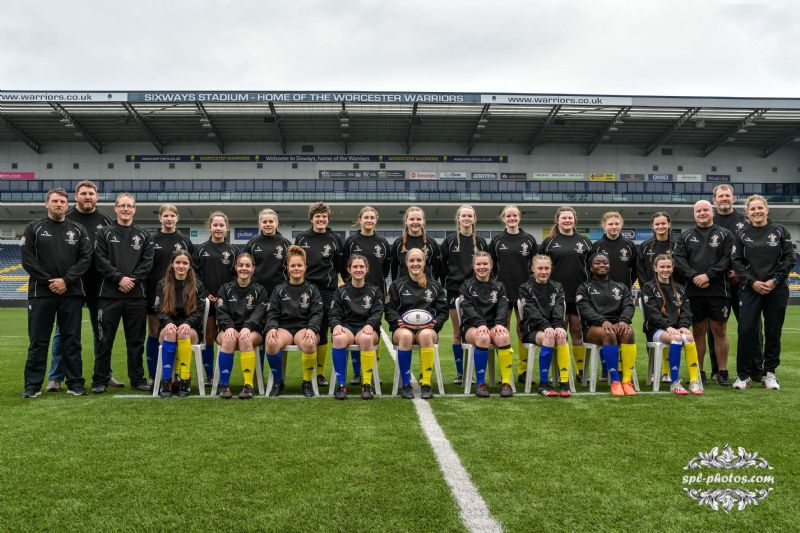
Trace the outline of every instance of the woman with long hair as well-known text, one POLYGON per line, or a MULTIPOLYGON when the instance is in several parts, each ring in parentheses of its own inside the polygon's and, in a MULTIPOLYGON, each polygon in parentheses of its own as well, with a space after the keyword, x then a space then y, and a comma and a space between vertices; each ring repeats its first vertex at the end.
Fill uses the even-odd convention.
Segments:
MULTIPOLYGON (((655 279, 654 258, 660 255, 665 255, 672 257, 677 246, 677 242, 672 239, 671 217, 668 213, 660 211, 654 213, 651 217, 651 226, 653 230, 653 236, 649 239, 639 244, 637 252, 637 277, 639 281, 640 289, 646 283, 655 279)), ((677 271, 672 274, 679 284, 684 284, 680 275, 677 271)))
POLYGON ((393 281, 409 274, 406 263, 406 255, 410 249, 418 249, 423 251, 426 277, 437 279, 442 279, 442 256, 440 247, 437 242, 426 233, 425 226, 425 214, 422 208, 415 206, 411 206, 406 209, 403 219, 403 234, 393 242, 391 249, 391 277, 393 281))

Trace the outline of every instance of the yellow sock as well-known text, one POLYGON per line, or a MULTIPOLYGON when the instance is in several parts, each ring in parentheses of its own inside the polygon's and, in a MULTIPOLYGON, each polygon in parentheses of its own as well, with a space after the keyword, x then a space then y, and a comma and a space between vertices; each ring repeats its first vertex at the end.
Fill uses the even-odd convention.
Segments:
POLYGON ((622 382, 631 382, 633 370, 635 368, 636 358, 636 344, 620 344, 620 350, 621 354, 623 375, 622 382))
POLYGON ((573 352, 576 368, 579 372, 584 370, 585 366, 585 358, 586 350, 584 345, 572 345, 573 352))
POLYGON ((684 345, 684 348, 686 364, 689 370, 689 381, 697 381, 699 378, 698 357, 697 348, 695 342, 689 342, 684 345))
POLYGON ((240 362, 245 385, 253 386, 253 377, 255 370, 256 359, 254 351, 240 352, 240 362))
POLYGON ((559 379, 561 383, 565 383, 569 381, 569 364, 570 354, 568 344, 556 345, 556 358, 559 370, 559 379))
POLYGON ((317 352, 310 353, 302 353, 301 358, 301 363, 303 371, 303 381, 311 381, 313 374, 314 368, 317 363, 317 352))
POLYGON ((326 375, 326 367, 327 359, 328 343, 322 344, 317 347, 316 355, 317 375, 326 375))
POLYGON ((500 366, 501 378, 503 384, 510 384, 513 365, 513 349, 510 347, 498 350, 498 357, 500 366))
POLYGON ((664 349, 662 351, 662 358, 661 375, 670 375, 670 371, 668 355, 669 345, 665 345, 664 349))
POLYGON ((189 380, 191 377, 191 359, 192 355, 191 342, 189 339, 181 339, 177 341, 176 357, 178 364, 179 374, 180 380, 189 380))
POLYGON ((376 358, 376 350, 370 351, 361 351, 360 359, 362 372, 362 384, 372 384, 373 370, 376 358))
POLYGON ((522 374, 522 373, 527 371, 528 354, 528 350, 524 348, 524 343, 522 340, 518 340, 518 374, 522 374))
POLYGON ((434 364, 435 350, 432 346, 425 348, 420 348, 420 354, 422 373, 421 385, 430 385, 433 368, 434 364))

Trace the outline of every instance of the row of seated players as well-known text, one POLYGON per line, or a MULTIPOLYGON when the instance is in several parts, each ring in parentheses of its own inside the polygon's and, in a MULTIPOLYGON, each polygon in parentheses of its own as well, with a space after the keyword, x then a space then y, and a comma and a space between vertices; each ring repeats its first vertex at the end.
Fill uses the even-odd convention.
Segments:
MULTIPOLYGON (((351 255, 347 267, 350 281, 336 290, 330 314, 337 399, 346 399, 347 346, 357 344, 361 351, 362 382, 361 398, 373 398, 372 376, 381 321, 385 313, 397 351, 403 398, 412 399, 411 374, 411 347, 418 344, 421 362, 421 398, 432 398, 431 377, 438 334, 449 316, 444 287, 425 275, 425 257, 420 249, 410 249, 406 257, 407 274, 391 283, 384 305, 378 288, 365 282, 369 263, 362 255, 351 255), (415 308, 427 311, 433 320, 418 326, 403 322, 404 315, 415 308)), ((269 396, 279 396, 284 389, 281 353, 290 343, 300 348, 303 375, 302 394, 313 397, 312 380, 322 317, 322 300, 316 287, 305 280, 306 254, 300 246, 291 246, 287 252, 288 282, 278 285, 268 299, 264 287, 253 281, 254 261, 248 253, 239 254, 235 262, 237 279, 222 286, 217 296, 220 396, 227 399, 233 397, 229 384, 234 354, 238 350, 245 383, 238 396, 242 399, 252 399, 257 347, 264 345, 274 383, 269 396)), ((602 346, 602 355, 609 368, 612 396, 636 394, 630 380, 637 356, 630 322, 634 313, 633 299, 626 285, 609 280, 609 257, 597 253, 591 260, 592 279, 578 287, 578 304, 587 340, 602 346), (622 378, 617 371, 620 351, 622 355, 622 378)), ((189 254, 178 250, 158 287, 156 304, 161 330, 163 376, 167 377, 161 385, 161 396, 189 395, 191 344, 197 342, 202 320, 204 290, 194 274, 189 254)), ((473 276, 461 286, 461 334, 467 342, 476 346, 474 354, 478 397, 489 397, 485 379, 490 344, 497 348, 501 371, 501 397, 512 397, 511 377, 513 353, 508 329, 509 303, 503 284, 492 278, 492 258, 487 252, 476 252, 473 259, 473 276)), ((552 263, 548 256, 535 256, 533 263, 533 278, 521 287, 523 341, 540 345, 540 395, 569 397, 569 352, 566 342, 564 289, 550 278, 552 263), (549 371, 554 352, 557 359, 559 392, 550 387, 549 371)), ((650 339, 654 333, 668 345, 673 393, 687 395, 678 377, 681 350, 685 345, 691 393, 702 394, 697 367, 697 354, 690 331, 691 317, 683 288, 671 280, 673 261, 667 255, 656 258, 657 281, 645 285, 645 327, 650 339)))

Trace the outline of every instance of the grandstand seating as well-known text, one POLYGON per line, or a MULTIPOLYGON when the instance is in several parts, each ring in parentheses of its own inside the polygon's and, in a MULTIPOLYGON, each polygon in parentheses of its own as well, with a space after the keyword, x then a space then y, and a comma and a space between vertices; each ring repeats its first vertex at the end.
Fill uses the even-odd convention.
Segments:
POLYGON ((21 257, 19 245, 0 245, 0 300, 23 300, 27 299, 27 287, 28 275, 21 265, 21 257))

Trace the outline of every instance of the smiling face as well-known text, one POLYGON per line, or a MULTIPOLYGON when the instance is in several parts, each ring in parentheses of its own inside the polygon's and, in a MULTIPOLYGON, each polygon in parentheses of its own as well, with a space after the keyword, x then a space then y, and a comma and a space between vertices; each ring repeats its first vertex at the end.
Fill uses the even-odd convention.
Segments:
POLYGON ((214 242, 223 242, 227 231, 227 225, 224 218, 219 216, 215 216, 212 220, 209 227, 213 243, 214 242))
POLYGON ((173 258, 172 263, 173 270, 174 270, 176 279, 183 280, 185 279, 191 266, 191 262, 188 256, 184 254, 180 254, 173 258))
POLYGON ((366 210, 359 216, 358 222, 361 228, 362 233, 366 235, 370 235, 374 232, 377 222, 377 215, 374 211, 370 210, 366 210))
POLYGON ((660 240, 666 240, 668 236, 669 232, 671 228, 671 223, 669 219, 665 216, 658 216, 653 219, 652 224, 653 229, 657 239, 660 240))
POLYGON ((462 207, 459 211, 457 216, 457 220, 460 232, 466 235, 471 234, 475 220, 475 212, 473 208, 469 207, 462 207))
POLYGON ((174 232, 179 218, 177 213, 170 210, 166 210, 159 215, 159 220, 161 224, 161 228, 162 232, 168 232, 166 233, 174 232))
POLYGON ((240 282, 248 282, 251 278, 254 271, 254 265, 252 259, 248 256, 240 256, 236 262, 236 269, 237 277, 240 282))
POLYGON ((768 218, 769 209, 763 200, 758 199, 751 199, 747 206, 748 218, 750 219, 753 226, 758 227, 766 225, 768 218))
POLYGON ((674 270, 673 260, 669 259, 662 259, 657 261, 655 265, 655 271, 660 282, 667 283, 674 270))
POLYGON ((290 278, 290 282, 297 284, 302 283, 306 269, 306 263, 303 257, 298 255, 290 255, 287 264, 287 271, 290 278))
POLYGON ((82 213, 91 213, 95 211, 98 198, 97 192, 94 188, 86 186, 81 186, 75 194, 76 209, 82 213))
POLYGON ((501 218, 506 228, 510 230, 514 230, 518 228, 520 223, 520 211, 515 207, 509 207, 504 210, 501 218))
POLYGON ((117 198, 114 209, 119 224, 126 226, 131 224, 135 215, 136 207, 135 201, 131 196, 124 195, 117 198))
POLYGON ((694 218, 697 225, 701 227, 710 227, 713 223, 713 212, 711 203, 704 200, 702 200, 695 203, 694 208, 694 218))
POLYGON ((714 194, 714 203, 719 213, 724 214, 728 214, 733 211, 733 207, 735 203, 735 197, 732 189, 725 187, 719 187, 714 194))
POLYGON ((575 218, 574 214, 570 211, 563 211, 558 214, 557 224, 560 232, 564 234, 572 234, 574 229, 575 222, 575 218))
POLYGON ((492 261, 490 257, 482 255, 473 257, 473 270, 477 279, 481 281, 488 281, 492 271, 492 261))
POLYGON ((546 283, 550 279, 552 268, 552 264, 550 260, 541 259, 537 259, 533 265, 533 270, 534 278, 536 282, 541 284, 546 283))
POLYGON ((318 233, 325 233, 329 222, 329 217, 328 213, 315 213, 312 217, 311 221, 313 230, 318 233))
POLYGON ((406 265, 410 275, 414 279, 423 272, 425 265, 425 260, 422 251, 418 249, 411 249, 406 256, 406 265))
POLYGON ((266 236, 274 236, 277 230, 278 226, 278 222, 277 218, 273 215, 269 214, 265 214, 260 217, 259 222, 260 229, 262 234, 266 236))
POLYGON ((349 273, 353 280, 359 282, 364 280, 366 275, 368 271, 368 267, 366 263, 363 259, 353 259, 350 265, 347 269, 349 273))
POLYGON ((615 239, 619 237, 621 232, 622 226, 622 222, 620 218, 612 216, 607 218, 603 224, 603 228, 607 236, 612 239, 615 239))
POLYGON ((595 277, 603 279, 607 277, 609 272, 609 260, 605 255, 601 254, 597 254, 592 259, 590 268, 592 273, 595 277))
POLYGON ((424 225, 424 213, 420 210, 416 209, 410 211, 406 214, 405 221, 406 226, 410 235, 415 236, 421 236, 424 225))

